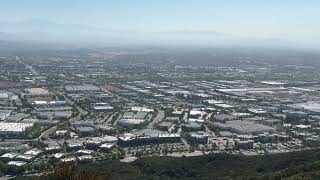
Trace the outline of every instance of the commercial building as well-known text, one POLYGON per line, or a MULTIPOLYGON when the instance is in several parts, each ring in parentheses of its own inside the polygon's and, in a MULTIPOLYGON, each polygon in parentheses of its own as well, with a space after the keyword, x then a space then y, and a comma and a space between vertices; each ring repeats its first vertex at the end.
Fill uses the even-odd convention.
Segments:
POLYGON ((226 122, 224 121, 234 120, 236 117, 232 115, 226 114, 216 114, 218 115, 214 115, 214 119, 217 121, 226 122))
POLYGON ((81 162, 89 162, 93 160, 93 156, 91 155, 83 155, 76 158, 81 162))
POLYGON ((28 129, 33 127, 34 124, 32 123, 7 123, 3 122, 1 123, 0 124, 0 135, 3 139, 3 137, 10 138, 16 138, 23 137, 28 129))
POLYGON ((280 143, 286 142, 292 139, 289 135, 285 134, 276 134, 262 133, 264 134, 259 134, 257 138, 255 139, 261 143, 278 143, 282 142, 280 143))
POLYGON ((10 110, 0 110, 0 120, 3 120, 10 116, 10 114, 13 112, 10 110))
POLYGON ((78 150, 83 148, 83 146, 84 140, 78 139, 69 139, 65 141, 65 143, 67 147, 68 150, 78 150))
POLYGON ((42 88, 32 88, 28 89, 25 89, 23 93, 22 94, 23 97, 26 98, 29 103, 33 103, 35 101, 50 101, 52 97, 51 93, 47 90, 42 88))
POLYGON ((258 134, 266 132, 275 132, 276 130, 275 128, 268 126, 256 123, 251 121, 241 120, 234 120, 232 121, 227 121, 226 123, 222 123, 218 122, 213 123, 213 125, 220 129, 229 131, 240 134, 258 134))
POLYGON ((287 107, 294 109, 292 110, 303 111, 308 112, 310 114, 315 115, 319 115, 320 113, 320 102, 309 101, 304 103, 299 103, 287 105, 287 107))
POLYGON ((105 152, 109 152, 114 146, 115 148, 115 144, 105 143, 101 145, 100 145, 99 149, 105 152))
POLYGON ((0 156, 1 160, 7 161, 10 160, 14 160, 15 157, 19 155, 20 154, 14 153, 9 152, 7 153, 6 153, 0 156))
POLYGON ((159 134, 155 132, 154 134, 150 133, 145 133, 141 135, 134 134, 130 133, 126 133, 118 137, 118 144, 121 146, 136 146, 150 144, 172 143, 176 143, 181 142, 181 138, 180 134, 171 134, 167 133, 159 134))
POLYGON ((131 110, 137 112, 154 112, 154 109, 152 109, 144 107, 132 107, 131 110))
POLYGON ((44 141, 44 144, 48 147, 45 147, 45 151, 48 152, 58 152, 62 149, 60 145, 57 141, 49 140, 48 141, 44 141))
POLYGON ((92 85, 67 85, 66 87, 65 85, 65 90, 68 92, 89 92, 100 91, 100 88, 96 86, 92 85))
POLYGON ((143 119, 121 119, 116 123, 120 126, 126 128, 132 128, 137 126, 143 123, 144 122, 146 121, 143 119))
POLYGON ((189 142, 191 142, 189 143, 195 145, 198 144, 207 144, 208 142, 209 134, 207 132, 201 131, 197 131, 199 132, 194 132, 188 133, 186 137, 187 137, 188 141, 189 142))
POLYGON ((23 166, 27 164, 27 162, 21 161, 10 161, 6 164, 14 166, 19 166, 17 167, 23 166))
POLYGON ((89 149, 98 149, 103 144, 107 144, 112 145, 113 143, 113 145, 117 143, 118 140, 119 139, 113 136, 104 136, 102 137, 93 137, 89 139, 84 142, 85 147, 89 149))
POLYGON ((114 109, 114 108, 106 103, 96 103, 93 107, 94 110, 97 111, 101 112, 108 111, 113 111, 114 109))
POLYGON ((26 155, 39 156, 42 152, 43 154, 43 151, 38 149, 32 149, 27 151, 23 154, 26 155))
POLYGON ((34 106, 39 108, 42 107, 58 107, 65 106, 67 104, 66 101, 34 101, 33 104, 34 106))
POLYGON ((196 122, 191 122, 193 121, 186 123, 182 125, 182 131, 186 132, 199 131, 203 130, 203 126, 200 124, 196 122))
POLYGON ((244 140, 236 139, 235 142, 235 149, 252 149, 253 147, 253 145, 254 141, 252 140, 244 140))
POLYGON ((191 110, 189 114, 189 118, 200 118, 202 113, 202 111, 198 110, 191 110))
POLYGON ((171 128, 169 127, 172 127, 173 123, 171 122, 160 122, 162 123, 158 124, 158 128, 162 130, 167 131, 171 128))
POLYGON ((320 145, 320 137, 318 136, 313 136, 303 139, 303 144, 309 147, 319 147, 320 145))
POLYGON ((92 127, 86 126, 88 127, 77 127, 76 130, 78 135, 82 137, 87 136, 88 136, 92 135, 96 132, 94 128, 92 127))

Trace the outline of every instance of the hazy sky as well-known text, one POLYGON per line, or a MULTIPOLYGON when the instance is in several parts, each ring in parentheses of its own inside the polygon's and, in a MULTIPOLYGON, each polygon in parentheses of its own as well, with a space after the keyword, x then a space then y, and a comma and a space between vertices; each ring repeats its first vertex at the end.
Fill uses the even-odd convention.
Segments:
POLYGON ((277 38, 299 42, 320 42, 320 0, 50 0, 0 0, 0 21, 22 21, 30 19, 42 19, 42 20, 68 24, 81 24, 115 30, 126 30, 143 32, 190 31, 214 31, 242 37, 273 38, 277 38))

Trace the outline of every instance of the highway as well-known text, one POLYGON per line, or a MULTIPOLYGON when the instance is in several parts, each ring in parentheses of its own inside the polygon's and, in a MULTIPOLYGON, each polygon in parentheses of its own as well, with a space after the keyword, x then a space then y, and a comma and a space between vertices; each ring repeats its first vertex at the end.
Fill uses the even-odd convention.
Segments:
POLYGON ((23 64, 26 68, 27 69, 29 69, 33 75, 34 74, 35 76, 39 76, 40 75, 32 66, 28 65, 20 60, 20 57, 16 57, 16 59, 19 63, 23 64))

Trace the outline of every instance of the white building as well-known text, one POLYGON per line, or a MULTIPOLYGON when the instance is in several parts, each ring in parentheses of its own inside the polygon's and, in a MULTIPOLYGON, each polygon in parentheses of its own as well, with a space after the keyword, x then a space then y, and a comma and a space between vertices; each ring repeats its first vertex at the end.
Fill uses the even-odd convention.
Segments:
POLYGON ((3 137, 7 137, 11 138, 16 137, 20 137, 24 136, 27 129, 32 128, 34 124, 32 123, 6 123, 2 122, 4 123, 0 123, 0 136, 3 137))
POLYGON ((3 120, 10 116, 12 111, 10 110, 0 110, 0 120, 3 120))

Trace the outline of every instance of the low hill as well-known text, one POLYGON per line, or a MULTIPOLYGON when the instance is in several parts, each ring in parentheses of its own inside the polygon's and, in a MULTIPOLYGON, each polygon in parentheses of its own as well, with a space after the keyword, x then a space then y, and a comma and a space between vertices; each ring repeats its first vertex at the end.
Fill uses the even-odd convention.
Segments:
POLYGON ((71 165, 60 166, 53 174, 36 178, 37 179, 93 179, 91 180, 106 179, 118 180, 125 179, 153 179, 157 180, 168 179, 172 180, 185 179, 220 179, 222 180, 237 179, 241 180, 246 179, 276 179, 285 179, 289 180, 294 179, 320 179, 320 150, 309 150, 305 151, 259 156, 248 156, 224 154, 213 154, 195 157, 150 157, 142 158, 130 163, 123 163, 115 160, 94 162, 93 163, 79 164, 75 166, 71 165))

